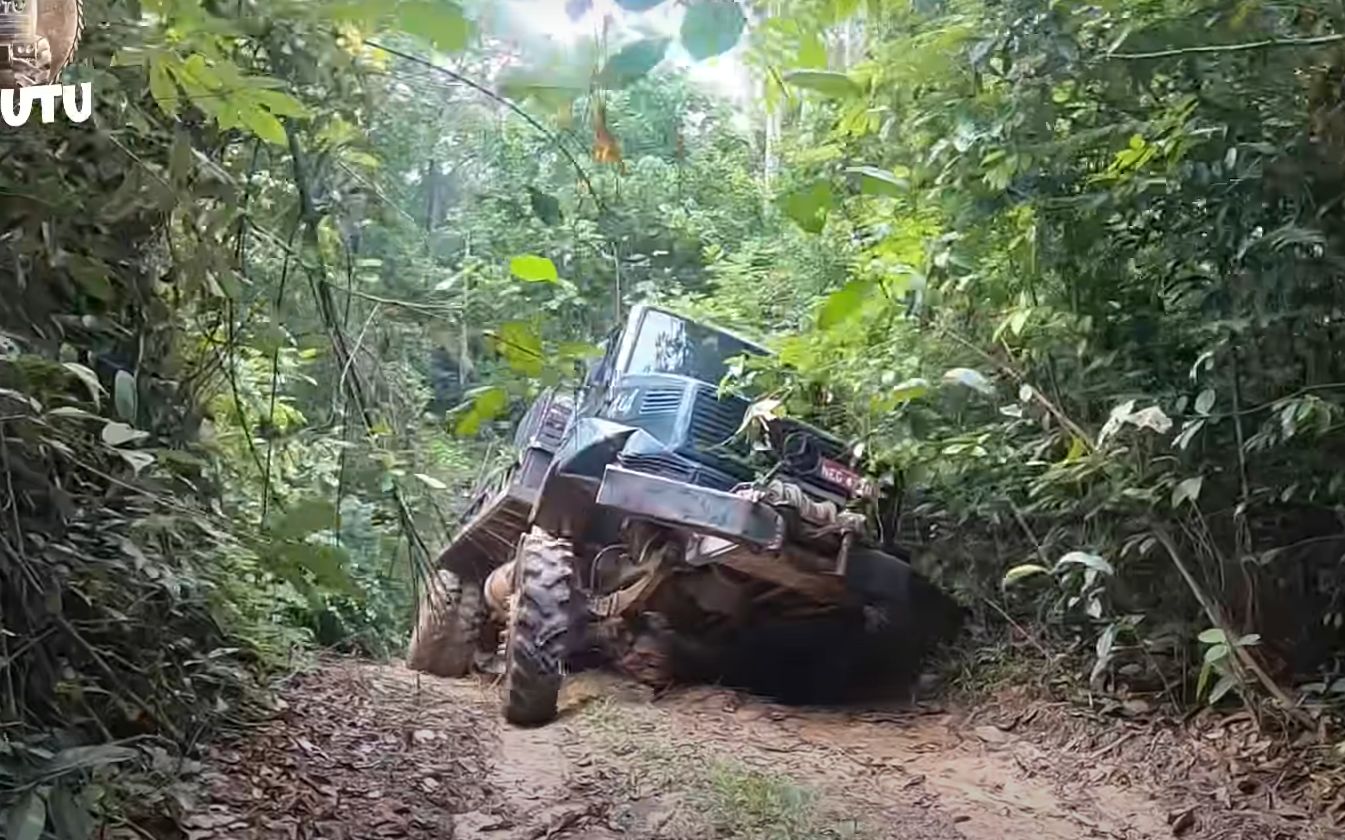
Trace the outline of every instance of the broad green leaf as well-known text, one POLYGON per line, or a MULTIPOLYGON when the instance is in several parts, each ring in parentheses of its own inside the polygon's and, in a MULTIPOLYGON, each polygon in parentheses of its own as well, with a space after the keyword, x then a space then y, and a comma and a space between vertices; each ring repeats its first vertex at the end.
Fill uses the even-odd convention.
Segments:
POLYGON ((1237 686, 1238 681, 1235 675, 1231 674, 1224 674, 1216 683, 1210 693, 1208 702, 1212 705, 1216 703, 1226 695, 1231 690, 1237 686))
POLYGON ((483 423, 494 419, 506 408, 508 401, 507 393, 499 386, 486 386, 468 391, 466 395, 470 401, 468 410, 461 414, 454 428, 454 434, 458 436, 469 436, 475 434, 483 423))
POLYGON ((478 431, 484 419, 473 407, 460 415, 454 426, 454 432, 455 436, 464 437, 475 435, 478 431))
POLYGON ((965 368, 954 368, 945 372, 943 379, 944 383, 954 384, 969 388, 986 395, 994 395, 995 387, 984 375, 977 371, 965 368))
POLYGON ((126 370, 117 370, 114 379, 114 402, 118 415, 124 420, 134 423, 138 415, 138 407, 137 384, 135 376, 126 370))
POLYGON ((1204 389, 1197 397, 1194 404, 1195 409, 1198 414, 1208 415, 1216 400, 1216 394, 1214 390, 1210 389, 1204 389))
POLYGON ((1171 496, 1171 505, 1175 508, 1188 501, 1194 504, 1198 500, 1203 483, 1203 476, 1199 476, 1183 480, 1174 487, 1171 496))
POLYGON ((805 69, 797 69, 782 73, 782 79, 786 84, 819 93, 831 98, 844 98, 858 96, 863 90, 846 74, 832 71, 805 69))
POLYGON ((1201 643, 1208 644, 1221 644, 1226 643, 1226 637, 1225 632, 1221 629, 1215 628, 1211 628, 1202 632, 1198 635, 1198 639, 1201 643))
POLYGON ((825 180, 818 180, 809 185, 787 193, 778 200, 779 206, 786 215, 807 232, 816 234, 823 230, 830 210, 835 206, 836 198, 830 182, 825 180))
POLYGON ((527 376, 537 376, 541 374, 544 360, 541 340, 531 326, 522 322, 509 322, 502 325, 495 334, 497 349, 512 369, 527 376))
POLYGON ((1090 682, 1094 682, 1099 679, 1105 671, 1111 660, 1115 641, 1120 627, 1118 623, 1112 623, 1105 628, 1098 638, 1095 646, 1096 658, 1090 677, 1090 682))
POLYGON ((1068 565, 1081 565, 1113 577, 1115 572, 1111 564, 1098 555, 1087 552, 1077 551, 1072 551, 1061 557, 1057 562, 1057 568, 1068 565))
POLYGON ((922 378, 912 378, 893 386, 890 396, 900 401, 909 401, 924 396, 930 389, 929 382, 922 378))
POLYGON ((846 173, 856 178, 861 192, 867 195, 890 196, 898 196, 909 191, 910 185, 907 180, 896 176, 891 171, 871 166, 855 166, 845 169, 846 173))
POLYGON ((115 422, 109 422, 102 428, 101 438, 108 446, 117 447, 149 438, 149 433, 141 430, 135 429, 125 423, 115 422))
POLYGON ((736 0, 692 0, 684 15, 680 31, 680 41, 691 57, 697 60, 704 60, 724 53, 736 46, 746 23, 743 13, 736 0))
POLYGON ((507 395, 503 388, 497 387, 488 387, 480 390, 474 397, 474 407, 481 412, 486 419, 493 419, 503 412, 507 404, 507 395))
POLYGON ((1174 440, 1175 445, 1180 449, 1185 450, 1204 426, 1206 421, 1202 419, 1194 421, 1188 421, 1174 440))
POLYGON ((277 116, 300 118, 306 118, 312 114, 305 105, 287 93, 277 90, 264 89, 250 92, 249 97, 277 116))
POLYGON ((1259 634, 1246 634, 1239 638, 1234 644, 1238 647, 1256 646, 1260 644, 1261 638, 1259 634))
POLYGON ((607 89, 617 89, 624 88, 648 74, 664 59, 671 38, 648 38, 630 44, 622 49, 604 65, 594 81, 601 87, 607 89))
POLYGON ((70 406, 66 406, 53 409, 47 413, 47 417, 59 417, 86 420, 104 420, 99 416, 81 408, 70 406))
POLYGON ((1072 436, 1070 447, 1065 457, 1065 462, 1074 462, 1081 458, 1086 452, 1086 442, 1080 438, 1072 436))
POLYGON ((160 109, 166 116, 175 117, 178 109, 178 89, 171 76, 168 66, 168 58, 162 54, 157 53, 150 56, 148 75, 151 96, 160 109))
POLYGON ((1050 570, 1043 566, 1036 564, 1025 564, 1013 567, 1006 572, 1002 580, 1001 585, 1005 587, 1022 579, 1040 574, 1048 574, 1050 570))
POLYGON ((870 280, 861 278, 849 281, 845 286, 829 295, 824 302, 818 314, 818 328, 825 330, 830 329, 854 316, 873 291, 874 283, 870 280))
POLYGON ((516 277, 527 282, 556 282, 558 278, 558 273, 554 264, 549 258, 528 254, 512 257, 509 264, 511 273, 516 277))
POLYGON ((824 69, 827 65, 828 55, 826 45, 819 31, 810 29, 801 34, 797 59, 798 69, 824 69))
POLYGON ((237 113, 242 124, 255 135, 267 143, 280 146, 286 145, 288 141, 284 126, 276 116, 258 106, 251 103, 239 103, 237 113))
POLYGON ((1204 696, 1209 677, 1213 672, 1213 667, 1207 663, 1203 663, 1198 679, 1197 690, 1197 699, 1204 696))
POLYGON ((10 807, 5 820, 6 832, 5 837, 9 840, 39 840, 46 824, 46 805, 41 796, 35 791, 30 791, 10 807))
POLYGON ((88 391, 95 407, 101 407, 101 396, 106 392, 94 371, 81 364, 70 362, 64 364, 65 369, 80 380, 88 391))
POLYGON ((460 51, 466 47, 470 39, 471 27, 460 6, 447 0, 412 0, 399 4, 397 11, 398 26, 407 33, 424 39, 439 51, 452 53, 460 51))
POLYGON ((447 485, 438 479, 423 473, 415 473, 414 477, 431 489, 443 491, 448 489, 447 485))
POLYGON ((215 97, 215 93, 227 87, 221 76, 210 65, 204 55, 196 52, 174 68, 174 76, 186 88, 195 105, 208 106, 215 97))
POLYGON ((1221 643, 1207 648, 1204 655, 1204 663, 1213 665, 1228 657, 1231 649, 1227 644, 1221 643))

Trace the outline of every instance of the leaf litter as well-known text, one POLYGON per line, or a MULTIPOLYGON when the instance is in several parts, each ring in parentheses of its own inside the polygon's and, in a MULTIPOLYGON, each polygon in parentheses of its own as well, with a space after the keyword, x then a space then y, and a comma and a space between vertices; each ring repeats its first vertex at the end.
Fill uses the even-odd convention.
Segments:
POLYGON ((1062 705, 1017 696, 959 711, 924 702, 860 709, 787 707, 716 687, 681 688, 655 697, 645 688, 605 674, 581 674, 566 683, 559 720, 543 728, 519 729, 499 723, 497 689, 489 682, 424 677, 399 666, 330 659, 288 684, 277 716, 238 738, 208 747, 197 804, 182 819, 179 837, 191 840, 356 840, 362 838, 525 840, 556 838, 679 840, 714 836, 779 840, 843 837, 863 840, 1072 840, 1076 838, 1223 840, 1295 840, 1328 836, 1298 817, 1287 798, 1268 809, 1261 774, 1254 789, 1234 753, 1212 754, 1203 740, 1160 722, 1100 725, 1062 705))
POLYGON ((478 736, 487 729, 488 709, 467 707, 434 691, 423 690, 412 673, 368 665, 331 663, 299 677, 285 690, 284 712, 237 740, 210 747, 202 777, 204 806, 183 817, 183 836, 192 840, 263 838, 452 838, 454 814, 478 808, 489 800, 484 750, 490 745, 478 736))

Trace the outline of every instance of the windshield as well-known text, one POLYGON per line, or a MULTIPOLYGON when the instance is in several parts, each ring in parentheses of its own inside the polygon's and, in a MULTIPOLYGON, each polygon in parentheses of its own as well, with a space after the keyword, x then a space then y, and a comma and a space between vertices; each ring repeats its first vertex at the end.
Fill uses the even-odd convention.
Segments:
POLYGON ((719 383, 727 372, 727 360, 740 355, 761 355, 763 351, 717 330, 652 309, 645 312, 626 372, 633 374, 661 373, 682 375, 705 382, 719 383))

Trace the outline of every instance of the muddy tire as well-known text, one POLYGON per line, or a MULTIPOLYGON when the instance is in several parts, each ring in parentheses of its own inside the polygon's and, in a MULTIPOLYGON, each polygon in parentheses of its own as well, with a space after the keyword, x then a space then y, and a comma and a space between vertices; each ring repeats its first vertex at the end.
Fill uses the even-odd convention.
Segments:
POLYGON ((534 531, 523 538, 516 558, 513 599, 506 636, 503 713, 506 720, 516 725, 533 726, 546 723, 556 718, 558 698, 566 663, 583 628, 583 597, 576 584, 571 543, 540 531, 534 531))
POLYGON ((445 677, 460 677, 466 675, 472 667, 486 613, 483 596, 479 586, 461 581, 448 571, 438 570, 434 581, 428 582, 418 610, 417 621, 408 647, 407 666, 414 670, 445 677))

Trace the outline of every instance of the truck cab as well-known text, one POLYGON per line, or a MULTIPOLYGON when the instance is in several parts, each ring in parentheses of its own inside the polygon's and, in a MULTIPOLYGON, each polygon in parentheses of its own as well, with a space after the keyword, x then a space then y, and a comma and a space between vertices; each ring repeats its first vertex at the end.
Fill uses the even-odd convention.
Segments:
POLYGON ((746 355, 768 355, 766 349, 722 330, 700 324, 653 306, 633 307, 624 329, 614 336, 585 386, 579 413, 643 430, 646 434, 619 456, 622 466, 695 484, 725 489, 753 477, 741 442, 734 439, 749 404, 738 396, 717 394, 731 359, 746 355))
MULTIPOLYGON (((771 355, 768 349, 725 330, 700 323, 655 306, 634 306, 623 328, 609 338, 604 356, 591 368, 580 399, 579 415, 600 418, 645 432, 630 439, 616 459, 623 468, 726 491, 756 477, 762 464, 753 460, 750 445, 738 433, 750 403, 738 395, 720 392, 720 385, 736 357, 771 355)), ((785 458, 784 472, 807 483, 809 492, 841 503, 863 484, 843 462, 845 447, 841 440, 796 420, 780 423, 780 455, 785 458)))

